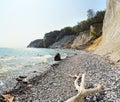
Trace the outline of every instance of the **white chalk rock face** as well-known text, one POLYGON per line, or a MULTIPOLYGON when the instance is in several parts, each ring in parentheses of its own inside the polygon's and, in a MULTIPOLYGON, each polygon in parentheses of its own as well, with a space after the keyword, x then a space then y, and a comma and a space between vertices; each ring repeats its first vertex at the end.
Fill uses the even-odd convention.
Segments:
POLYGON ((103 26, 103 37, 102 41, 100 45, 96 50, 95 53, 98 54, 102 55, 107 56, 112 60, 116 62, 119 60, 120 60, 120 0, 107 0, 107 7, 105 16, 103 26))

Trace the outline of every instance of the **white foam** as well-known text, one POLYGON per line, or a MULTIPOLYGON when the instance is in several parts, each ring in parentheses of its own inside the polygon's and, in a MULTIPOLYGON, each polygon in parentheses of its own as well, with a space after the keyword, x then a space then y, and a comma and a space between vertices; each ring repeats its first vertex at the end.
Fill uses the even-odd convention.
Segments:
POLYGON ((44 56, 39 56, 33 57, 31 58, 39 60, 39 62, 47 62, 48 58, 51 58, 53 56, 51 55, 42 55, 44 56))
POLYGON ((9 61, 16 58, 14 57, 16 56, 8 56, 6 57, 2 57, 1 56, 0 61, 4 62, 9 61))
POLYGON ((1 80, 0 82, 0 86, 3 86, 4 84, 1 80))

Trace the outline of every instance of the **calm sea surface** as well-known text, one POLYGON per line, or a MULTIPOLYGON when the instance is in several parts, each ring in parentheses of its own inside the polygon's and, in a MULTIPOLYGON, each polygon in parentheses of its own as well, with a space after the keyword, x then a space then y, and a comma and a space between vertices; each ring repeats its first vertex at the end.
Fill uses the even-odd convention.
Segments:
POLYGON ((64 58, 67 56, 72 56, 75 52, 72 50, 68 50, 52 49, 43 49, 27 48, 23 49, 7 48, 0 48, 0 88, 4 89, 3 90, 7 87, 12 84, 11 80, 16 77, 20 75, 23 75, 29 73, 33 71, 37 71, 41 72, 45 71, 48 66, 54 63, 54 57, 58 51, 61 55, 63 59, 64 58))

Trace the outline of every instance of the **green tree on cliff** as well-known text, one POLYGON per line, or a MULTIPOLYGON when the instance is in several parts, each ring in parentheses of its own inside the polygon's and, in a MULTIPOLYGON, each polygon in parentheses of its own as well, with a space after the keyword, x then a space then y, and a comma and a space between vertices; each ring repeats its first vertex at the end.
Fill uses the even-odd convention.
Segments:
POLYGON ((87 12, 87 16, 89 20, 90 19, 94 17, 95 15, 95 13, 93 9, 89 9, 87 12))

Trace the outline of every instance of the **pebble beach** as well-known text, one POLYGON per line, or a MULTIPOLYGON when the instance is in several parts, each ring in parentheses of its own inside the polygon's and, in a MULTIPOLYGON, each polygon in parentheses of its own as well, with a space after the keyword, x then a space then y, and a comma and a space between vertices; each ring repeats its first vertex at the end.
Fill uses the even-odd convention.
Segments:
POLYGON ((43 73, 40 73, 33 77, 34 78, 29 79, 27 83, 23 85, 23 83, 18 85, 18 86, 8 93, 12 96, 14 96, 14 98, 13 102, 64 102, 69 98, 77 94, 77 91, 74 85, 74 81, 75 79, 69 75, 81 74, 86 73, 86 88, 92 88, 96 86, 97 84, 101 84, 104 89, 105 90, 101 93, 92 94, 92 95, 85 97, 85 102, 120 102, 120 69, 109 63, 109 61, 97 55, 92 54, 92 52, 79 51, 81 52, 77 53, 73 56, 68 57, 55 64, 51 65, 50 68, 43 73))

